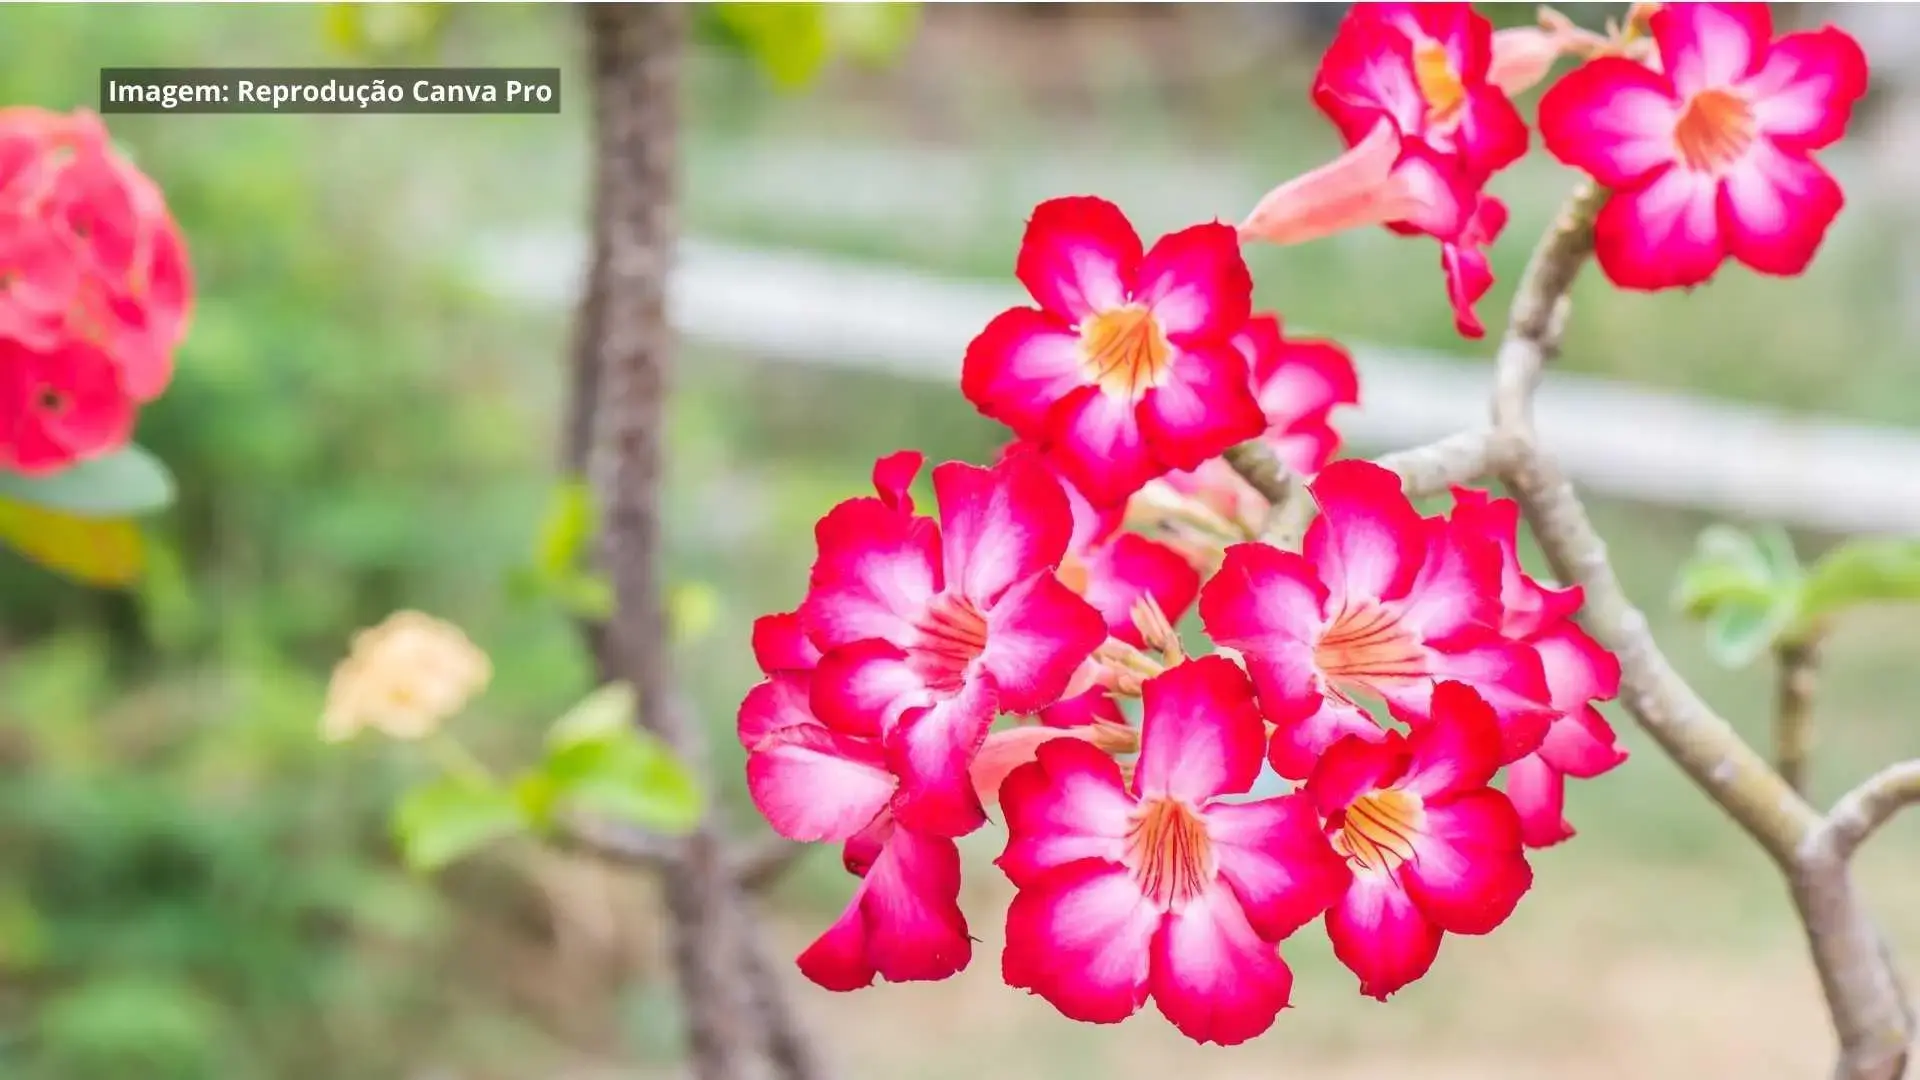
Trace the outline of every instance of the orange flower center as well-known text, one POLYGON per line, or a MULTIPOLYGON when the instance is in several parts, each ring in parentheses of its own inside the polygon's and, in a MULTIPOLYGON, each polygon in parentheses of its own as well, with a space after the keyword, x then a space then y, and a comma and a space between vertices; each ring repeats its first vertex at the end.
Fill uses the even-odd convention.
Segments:
POLYGON ((1755 139, 1756 125, 1751 107, 1738 95, 1721 88, 1699 91, 1689 100, 1674 128, 1673 137, 1677 152, 1687 166, 1697 171, 1716 172, 1728 166, 1745 152, 1755 139))
POLYGON ((1333 840, 1334 847, 1359 869, 1374 871, 1390 871, 1415 857, 1414 841, 1424 825, 1424 809, 1418 796, 1395 789, 1373 791, 1359 797, 1345 811, 1333 840))
POLYGON ((1162 797, 1145 802, 1135 814, 1127 838, 1126 863, 1145 895, 1163 907, 1171 908, 1195 897, 1212 881, 1215 872, 1211 842, 1202 819, 1179 800, 1162 797))
POLYGON ((1170 362, 1171 348, 1154 317, 1144 306, 1130 304, 1092 315, 1082 323, 1081 342, 1084 355, 1084 369, 1088 376, 1109 393, 1133 399, 1155 384, 1170 362))
POLYGON ((1314 662, 1332 691, 1344 695, 1343 685, 1367 685, 1380 681, 1425 677, 1428 664, 1424 649, 1408 630, 1401 626, 1396 613, 1376 604, 1365 603, 1345 609, 1321 634, 1314 647, 1314 662))
POLYGON ((956 692, 963 684, 968 667, 985 649, 988 638, 987 622, 981 612, 967 598, 943 594, 933 599, 916 627, 918 634, 910 650, 910 663, 933 691, 956 692))
POLYGON ((1443 124, 1453 120, 1465 105, 1466 90, 1443 45, 1435 41, 1423 41, 1416 45, 1413 52, 1413 71, 1417 86, 1428 108, 1429 123, 1443 124))
POLYGON ((1091 572, 1087 564, 1076 553, 1068 552, 1062 559, 1056 571, 1056 578, 1076 594, 1084 595, 1090 584, 1091 572))

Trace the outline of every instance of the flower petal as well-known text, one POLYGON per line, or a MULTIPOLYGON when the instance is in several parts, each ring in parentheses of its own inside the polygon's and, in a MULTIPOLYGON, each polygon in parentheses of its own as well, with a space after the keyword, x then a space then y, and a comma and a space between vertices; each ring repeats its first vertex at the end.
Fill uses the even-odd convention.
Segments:
POLYGON ((1134 785, 1141 798, 1169 795, 1194 803, 1225 794, 1246 794, 1259 774, 1265 745, 1265 727, 1246 674, 1229 659, 1216 655, 1188 660, 1145 682, 1143 689, 1142 749, 1135 766, 1134 785))
POLYGON ((1593 701, 1612 699, 1619 691, 1621 673, 1618 659, 1573 623, 1568 620, 1533 638, 1531 642, 1541 661, 1551 704, 1563 713, 1577 711, 1593 701))
POLYGON ((1013 308, 995 317, 968 345, 963 364, 961 383, 963 395, 985 415, 1007 425, 1026 439, 1044 434, 1050 408, 1062 398, 1088 381, 1084 369, 1085 357, 1080 338, 1061 317, 1031 308, 1013 308))
POLYGON ((1012 584, 1059 565, 1073 528, 1069 507, 1061 485, 1033 455, 1020 454, 1008 457, 989 470, 961 462, 945 462, 932 472, 942 521, 945 585, 983 609, 991 607, 1012 584))
POLYGON ((1422 522, 1426 551, 1417 576, 1402 601, 1395 605, 1397 625, 1431 646, 1444 648, 1447 639, 1470 628, 1481 628, 1499 620, 1502 577, 1499 549, 1470 522, 1435 518, 1422 522))
POLYGON ((809 593, 800 610, 810 638, 823 650, 870 638, 881 638, 903 646, 913 641, 914 622, 940 588, 940 530, 930 519, 914 517, 888 507, 876 497, 850 499, 833 508, 815 527, 819 553, 811 573, 809 593))
POLYGON ((1196 598, 1200 585, 1199 575, 1182 555, 1165 545, 1133 532, 1123 532, 1083 554, 1081 563, 1087 573, 1083 596, 1105 619, 1108 634, 1141 648, 1144 643, 1130 613, 1136 601, 1151 596, 1171 623, 1177 624, 1196 598))
MULTIPOLYGON (((1302 780, 1312 772, 1318 759, 1330 747, 1348 738, 1367 743, 1378 743, 1388 735, 1369 714, 1350 702, 1326 696, 1320 691, 1310 699, 1314 710, 1301 715, 1275 719, 1268 747, 1268 760, 1278 775, 1288 779, 1302 780)), ((1279 665, 1269 663, 1253 667, 1254 679, 1263 703, 1281 697, 1284 691, 1276 689, 1272 673, 1285 670, 1279 665)), ((1275 716, 1272 710, 1267 710, 1270 720, 1275 716)))
POLYGON ((971 959, 971 939, 957 900, 960 883, 960 862, 957 848, 951 840, 924 836, 905 829, 895 829, 873 863, 841 919, 797 959, 800 969, 808 978, 830 990, 846 991, 869 985, 875 973, 892 982, 940 980, 964 969, 971 959))
POLYGON ((1039 717, 1042 723, 1051 727, 1073 727, 1102 722, 1124 726, 1128 723, 1126 717, 1107 687, 1094 686, 1086 690, 1062 700, 1041 710, 1039 717))
POLYGON ((1163 915, 1146 899, 1126 869, 1091 858, 1056 869, 1017 892, 1008 910, 1003 976, 1008 985, 1035 993, 1054 1005, 1064 1016, 1085 1022, 1115 1023, 1133 1014, 1147 999, 1151 944, 1163 915))
POLYGON ((1167 466, 1152 455, 1138 420, 1135 402, 1123 396, 1106 393, 1089 385, 1065 397, 1049 416, 1049 453, 1064 475, 1098 508, 1121 504, 1148 481, 1167 471, 1167 466))
POLYGON ((805 671, 814 669, 822 654, 805 635, 803 620, 798 610, 793 612, 768 614, 755 620, 752 630, 752 646, 757 664, 766 675, 784 671, 805 671))
POLYGON ((1411 756, 1406 738, 1398 733, 1381 731, 1375 740, 1354 737, 1341 739, 1329 746, 1314 767, 1303 788, 1321 815, 1327 818, 1345 810, 1359 797, 1371 791, 1395 786, 1407 770, 1411 756))
MULTIPOLYGON (((1247 361, 1256 399, 1266 417, 1270 434, 1287 432, 1303 421, 1323 421, 1332 408, 1358 402, 1357 376, 1350 354, 1333 340, 1284 338, 1280 319, 1268 313, 1250 318, 1247 328, 1233 338, 1233 343, 1247 361)), ((1318 465, 1302 471, 1318 472, 1318 465)))
POLYGON ((1598 213, 1595 224, 1595 256, 1609 280, 1623 289, 1648 290, 1698 285, 1711 278, 1728 251, 1717 209, 1719 183, 1711 176, 1680 167, 1670 167, 1636 189, 1615 191, 1598 213))
POLYGON ((1163 1015, 1186 1036, 1201 1044, 1238 1045, 1267 1031, 1288 1003, 1294 978, 1273 944, 1256 933, 1231 890, 1215 885, 1166 918, 1153 940, 1150 982, 1152 996, 1163 1015))
POLYGON ((1505 792, 1517 815, 1522 841, 1527 848, 1541 848, 1554 845, 1574 836, 1576 831, 1564 818, 1564 775, 1545 761, 1538 752, 1522 758, 1507 767, 1505 792))
POLYGON ((1410 187, 1394 174, 1401 155, 1402 136, 1391 120, 1383 118, 1373 123, 1370 132, 1337 158, 1278 185, 1263 196, 1239 227, 1241 237, 1282 245, 1299 244, 1358 228, 1414 217, 1423 211, 1410 200, 1421 188, 1410 187))
POLYGON ((1206 632, 1218 643, 1254 657, 1312 643, 1323 624, 1327 591, 1312 566, 1300 555, 1257 542, 1228 546, 1219 570, 1201 589, 1199 607, 1206 632))
POLYGON ((737 714, 737 734, 743 747, 751 751, 761 740, 784 727, 819 723, 809 705, 809 680, 802 676, 785 674, 770 677, 753 687, 743 700, 737 714))
POLYGON ((1490 789, 1426 804, 1424 827, 1414 842, 1416 856, 1400 868, 1406 890, 1429 919, 1446 932, 1485 935, 1503 923, 1532 884, 1532 872, 1524 857, 1518 816, 1505 795, 1490 789))
POLYGON ((1319 817, 1305 793, 1242 803, 1214 803, 1204 808, 1203 815, 1222 879, 1230 886, 1256 931, 1269 941, 1281 941, 1324 912, 1343 895, 1352 875, 1344 859, 1335 852, 1321 829, 1319 817))
POLYGON ((932 698, 923 677, 913 669, 905 651, 881 639, 870 639, 835 648, 824 656, 811 678, 810 705, 819 722, 844 732, 875 737, 892 726, 906 710, 928 704, 932 698))
POLYGON ((1185 334, 1217 339, 1238 332, 1250 313, 1252 283, 1234 227, 1215 222, 1196 225, 1163 236, 1145 255, 1140 264, 1134 300, 1148 306, 1163 333, 1176 340, 1185 334))
POLYGON ((791 840, 806 842, 848 839, 863 829, 886 807, 896 788, 877 741, 837 733, 817 723, 783 727, 760 741, 750 752, 747 762, 748 789, 755 805, 777 833, 791 840))
POLYGON ((1417 907, 1392 874, 1377 872, 1358 873, 1343 899, 1328 912, 1326 924, 1336 957, 1360 978, 1362 994, 1382 1000, 1426 973, 1437 955, 1442 933, 1417 907))
POLYGON ((877 492, 883 503, 906 513, 912 513, 914 509, 910 489, 924 462, 924 454, 914 450, 901 450, 877 460, 873 472, 873 481, 877 492))
POLYGON ((1101 859, 1119 865, 1137 802, 1125 789, 1118 766, 1112 758, 1079 739, 1048 741, 1037 748, 1033 761, 1012 771, 1001 786, 1000 796, 1008 834, 1007 846, 995 862, 1017 887, 1026 888, 1048 872, 1085 859, 1101 859))
POLYGON ((1830 26, 1813 31, 1789 34, 1773 43, 1758 71, 1739 87, 1742 96, 1750 103, 1758 129, 1784 148, 1805 152, 1837 142, 1849 124, 1854 103, 1864 95, 1868 85, 1868 62, 1858 42, 1845 32, 1830 26))
POLYGON ((1076 670, 1106 638, 1106 624, 1098 611, 1049 573, 1039 573, 1011 587, 987 613, 987 644, 978 661, 982 669, 992 676, 998 686, 1000 708, 1015 713, 1032 713, 1059 700, 1076 670))
POLYGON ((1621 57, 1597 57, 1559 79, 1543 96, 1539 104, 1539 122, 1545 147, 1560 161, 1584 171, 1602 185, 1617 188, 1635 188, 1653 170, 1676 162, 1677 154, 1672 135, 1681 108, 1669 80, 1635 61, 1621 57))
POLYGON ((1141 265, 1142 247, 1139 237, 1122 212, 1111 203, 1089 195, 1050 199, 1036 207, 1026 229, 1016 267, 1016 275, 1041 307, 1074 323, 1092 313, 1112 309, 1126 302, 1141 265))
POLYGON ((909 710, 884 737, 887 764, 901 782, 893 802, 893 811, 903 826, 934 835, 958 836, 971 832, 985 821, 985 812, 971 781, 970 764, 983 742, 995 714, 995 688, 990 675, 967 680, 956 694, 923 709, 909 710))
POLYGON ((1818 164, 1797 154, 1784 152, 1770 141, 1761 138, 1725 177, 1721 206, 1721 223, 1730 254, 1761 273, 1789 276, 1801 273, 1811 261, 1828 228, 1845 203, 1839 184, 1818 164))
POLYGON ((1349 460, 1331 464, 1308 486, 1321 511, 1306 533, 1303 549, 1334 597, 1350 600, 1366 598, 1395 599, 1405 595, 1422 566, 1427 534, 1421 518, 1403 493, 1399 476, 1367 461, 1349 460))
POLYGON ((1138 407, 1138 423, 1156 459, 1176 469, 1193 469, 1239 442, 1259 436, 1266 429, 1266 418, 1251 391, 1246 363, 1238 351, 1225 342, 1193 341, 1175 344, 1166 380, 1146 392, 1138 407))
POLYGON ((1428 799, 1444 794, 1485 788, 1503 762, 1501 734, 1493 709, 1466 685, 1452 681, 1439 683, 1432 692, 1430 719, 1416 726, 1408 738, 1409 764, 1400 787, 1428 799))
POLYGON ((1727 87, 1750 74, 1772 38, 1772 23, 1768 6, 1763 3, 1688 3, 1662 5, 1649 20, 1649 29, 1659 51, 1662 70, 1669 75, 1682 100, 1703 89, 1727 87))

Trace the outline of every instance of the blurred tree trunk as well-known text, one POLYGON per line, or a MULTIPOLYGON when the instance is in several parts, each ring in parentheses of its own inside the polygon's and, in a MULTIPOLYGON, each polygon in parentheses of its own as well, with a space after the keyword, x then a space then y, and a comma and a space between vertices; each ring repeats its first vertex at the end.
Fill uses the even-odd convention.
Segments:
MULTIPOLYGON (((689 14, 681 4, 584 6, 594 99, 592 253, 573 351, 573 380, 565 454, 570 470, 590 473, 600 518, 601 563, 612 579, 617 612, 591 639, 603 681, 625 680, 635 687, 640 705, 639 722, 662 737, 696 771, 704 764, 703 736, 675 684, 662 589, 660 499, 667 373, 675 343, 665 308, 668 280, 675 252, 679 69, 689 14)), ((739 1080, 755 1074, 772 987, 755 985, 744 902, 731 878, 722 822, 713 811, 663 872, 663 891, 671 926, 673 963, 685 1014, 691 1070, 697 1080, 739 1080)))

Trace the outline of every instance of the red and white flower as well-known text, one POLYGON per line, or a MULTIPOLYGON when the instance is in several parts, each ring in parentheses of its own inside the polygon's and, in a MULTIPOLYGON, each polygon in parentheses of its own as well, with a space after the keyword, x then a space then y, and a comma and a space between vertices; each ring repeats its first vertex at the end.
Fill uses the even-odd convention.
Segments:
POLYGON ((1085 196, 1050 200, 1036 207, 1022 244, 1015 272, 1039 306, 1010 309, 994 319, 968 347, 962 375, 963 393, 982 411, 1046 452, 1081 491, 1103 507, 1118 504, 1147 481, 1172 469, 1189 469, 1261 430, 1261 413, 1247 389, 1246 364, 1230 343, 1249 315, 1251 280, 1231 226, 1204 223, 1167 235, 1146 251, 1129 222, 1112 203, 1085 196))
POLYGON ((938 980, 960 971, 971 959, 971 939, 957 901, 960 882, 959 854, 953 840, 900 829, 889 809, 897 784, 887 767, 877 731, 866 726, 834 727, 816 717, 809 704, 809 685, 818 654, 800 631, 798 613, 768 615, 754 623, 754 649, 767 679, 750 691, 738 714, 738 735, 747 752, 748 788, 757 808, 779 834, 798 841, 841 841, 845 868, 862 879, 841 918, 797 959, 803 974, 828 990, 847 991, 870 985, 877 975, 890 981, 938 980))
POLYGON ((1350 867, 1352 881, 1343 898, 1327 912, 1326 925, 1336 956, 1361 979, 1361 993, 1381 1000, 1423 975, 1435 959, 1444 933, 1485 935, 1505 921, 1532 883, 1522 844, 1519 819, 1506 796, 1488 786, 1500 764, 1502 738, 1491 709, 1464 685, 1448 682, 1434 689, 1431 718, 1404 737, 1395 732, 1378 742, 1347 736, 1328 748, 1304 788, 1326 820, 1327 833, 1350 867))
POLYGON ((1561 79, 1540 101, 1540 125, 1548 150, 1612 191, 1595 222, 1596 258, 1610 280, 1624 288, 1649 290, 1703 284, 1728 257, 1768 275, 1795 275, 1805 270, 1844 201, 1840 187, 1812 155, 1840 138, 1867 83, 1867 61, 1856 40, 1833 26, 1775 38, 1766 4, 1691 3, 1662 5, 1649 22, 1659 56, 1658 71, 1620 56, 1595 59, 1561 79))
POLYGON ((65 117, 33 108, 0 109, 0 469, 39 474, 51 472, 117 448, 128 440, 139 405, 157 396, 171 379, 173 351, 185 334, 192 284, 183 241, 156 186, 114 150, 99 119, 84 110, 65 117))
POLYGON ((1502 558, 1503 633, 1529 643, 1540 656, 1554 718, 1538 750, 1507 764, 1506 792, 1521 817, 1523 841, 1530 847, 1546 847, 1569 838, 1576 832, 1564 817, 1565 777, 1591 779, 1625 762, 1628 753, 1617 745, 1615 733, 1593 703, 1616 696, 1622 676, 1617 658, 1580 629, 1572 618, 1584 599, 1579 585, 1549 590, 1524 572, 1517 555, 1518 507, 1512 500, 1490 498, 1484 491, 1455 488, 1455 519, 1493 540, 1502 558))
POLYGON ((1348 885, 1348 872, 1320 830, 1318 818, 1301 794, 1243 802, 1261 768, 1262 721, 1244 674, 1225 658, 1209 657, 1184 663, 1145 683, 1141 750, 1129 784, 1114 759, 1077 740, 1055 740, 1040 747, 1036 761, 1012 773, 1001 790, 1010 839, 998 863, 1019 890, 1009 909, 1003 973, 1009 984, 1039 994, 1071 1019, 1116 1023, 1137 1011, 1150 995, 1177 1029, 1199 1042, 1235 1044, 1260 1035, 1288 1002, 1293 978, 1275 945, 1324 910, 1348 885))
POLYGON ((1243 652, 1273 732, 1269 759, 1282 777, 1305 778, 1320 752, 1346 734, 1377 743, 1387 736, 1354 695, 1378 696, 1403 717, 1424 717, 1436 679, 1467 682, 1499 710, 1509 761, 1537 748, 1550 716, 1542 663, 1532 647, 1500 634, 1501 606, 1499 554, 1484 535, 1446 518, 1422 518, 1408 501, 1395 474, 1361 460, 1330 464, 1308 487, 1321 510, 1305 534, 1302 554, 1259 544, 1228 547, 1221 570, 1202 588, 1199 611, 1215 643, 1243 652))
POLYGON ((903 492, 913 470, 892 469, 881 496, 850 499, 831 510, 815 529, 819 551, 801 613, 809 639, 824 653, 811 685, 811 707, 830 727, 871 731, 881 738, 888 770, 900 780, 890 804, 902 825, 947 837, 968 833, 985 819, 967 771, 997 712, 1032 713, 1058 700, 1076 669, 1106 637, 1105 619, 1054 575, 1070 539, 1072 523, 1066 497, 1053 477, 1029 455, 1014 455, 990 470, 950 461, 932 472, 941 521, 914 514, 903 492))

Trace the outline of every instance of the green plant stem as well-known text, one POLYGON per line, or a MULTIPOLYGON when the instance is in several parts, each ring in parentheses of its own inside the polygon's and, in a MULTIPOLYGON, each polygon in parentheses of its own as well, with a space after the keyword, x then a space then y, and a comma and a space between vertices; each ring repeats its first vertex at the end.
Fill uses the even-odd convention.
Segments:
POLYGON ((1776 646, 1776 713, 1774 733, 1776 766, 1782 778, 1797 792, 1804 796, 1807 790, 1810 761, 1816 733, 1813 717, 1813 699, 1817 684, 1820 641, 1812 637, 1801 640, 1784 640, 1776 646))

